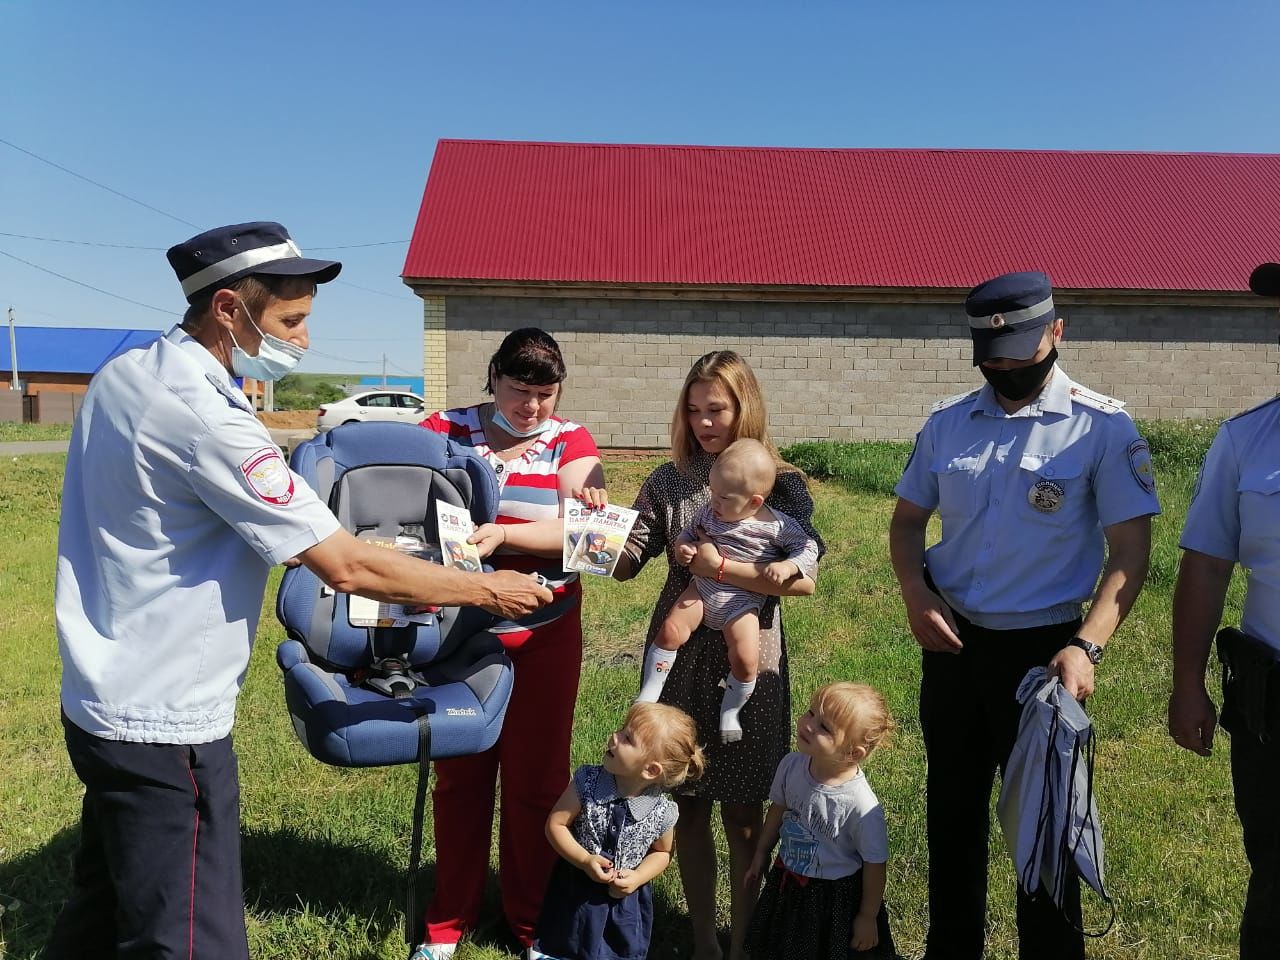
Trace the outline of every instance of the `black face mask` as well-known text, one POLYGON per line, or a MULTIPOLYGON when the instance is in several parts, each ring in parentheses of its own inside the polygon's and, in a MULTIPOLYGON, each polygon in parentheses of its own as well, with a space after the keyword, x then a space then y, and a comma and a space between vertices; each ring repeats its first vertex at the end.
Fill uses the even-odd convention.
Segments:
POLYGON ((1058 357, 1056 346, 1043 359, 1036 363, 1026 366, 1003 370, 991 369, 984 365, 978 365, 982 375, 998 394, 1012 401, 1019 401, 1028 397, 1042 386, 1058 357))

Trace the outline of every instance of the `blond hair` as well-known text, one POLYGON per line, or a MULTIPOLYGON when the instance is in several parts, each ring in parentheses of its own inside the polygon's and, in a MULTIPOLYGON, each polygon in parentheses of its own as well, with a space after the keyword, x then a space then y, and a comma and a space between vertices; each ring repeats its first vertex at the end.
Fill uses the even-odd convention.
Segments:
POLYGON ((683 384, 672 419, 671 430, 672 460, 681 473, 688 474, 691 460, 702 449, 690 427, 687 408, 690 390, 696 382, 718 384, 734 404, 735 414, 730 428, 731 442, 746 437, 763 443, 780 469, 795 469, 781 460, 769 435, 764 397, 753 371, 744 359, 734 351, 723 350, 707 353, 694 362, 683 384))
POLYGON ((773 490, 777 475, 777 463, 774 456, 764 444, 754 439, 742 438, 731 443, 717 458, 713 469, 725 484, 735 492, 767 498, 773 490))
POLYGON ((662 766, 661 786, 670 789, 688 780, 700 778, 706 770, 706 758, 697 741, 697 730, 694 721, 682 710, 666 704, 642 702, 631 705, 626 722, 645 751, 662 766))
POLYGON ((885 745, 896 728, 896 724, 881 693, 869 685, 850 682, 835 682, 824 685, 815 692, 810 703, 810 709, 826 721, 838 746, 863 747, 868 757, 879 747, 885 745))

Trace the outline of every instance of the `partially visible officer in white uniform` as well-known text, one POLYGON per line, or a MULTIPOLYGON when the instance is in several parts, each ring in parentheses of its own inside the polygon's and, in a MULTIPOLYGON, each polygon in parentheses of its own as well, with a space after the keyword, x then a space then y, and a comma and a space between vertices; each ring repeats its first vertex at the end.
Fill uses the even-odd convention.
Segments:
MULTIPOLYGON (((974 359, 988 385, 937 404, 917 437, 915 449, 895 492, 899 497, 890 528, 891 556, 912 632, 923 650, 920 716, 927 757, 926 816, 929 852, 929 907, 928 960, 983 957, 990 799, 996 769, 1003 770, 1015 740, 1020 713, 1015 689, 1030 667, 1046 666, 1079 701, 1091 694, 1103 649, 1139 594, 1149 563, 1150 517, 1159 512, 1149 451, 1120 403, 1081 387, 1055 364, 1064 321, 1056 315, 1049 278, 1041 272, 1006 274, 973 288, 966 300, 974 359), (941 541, 925 551, 926 526, 935 509, 941 514, 941 541)), ((1018 895, 1019 956, 1027 960, 1083 957, 1078 882, 1069 895, 1065 918, 1047 897, 1018 895)))
MULTIPOLYGON (((1169 730, 1176 744, 1203 756, 1211 754, 1217 718, 1214 705, 1206 689, 1206 670, 1211 646, 1222 617, 1226 593, 1237 561, 1248 573, 1241 629, 1226 628, 1216 635, 1223 676, 1222 726, 1232 735, 1230 757, 1236 809, 1251 870, 1240 931, 1240 958, 1250 960, 1280 956, 1280 483, 1280 400, 1273 399, 1222 423, 1203 464, 1181 538, 1182 555, 1173 604, 1173 688, 1169 704, 1169 730)), ((1265 263, 1251 272, 1250 289, 1261 297, 1280 298, 1280 263, 1265 263)))
POLYGON ((297 558, 335 589, 389 601, 480 606, 506 617, 519 617, 550 601, 551 594, 525 573, 462 573, 364 544, 345 530, 301 478, 289 470, 232 376, 274 380, 291 371, 309 345, 307 322, 317 285, 337 277, 341 264, 305 258, 280 224, 261 222, 216 228, 168 250, 168 257, 189 303, 183 322, 155 342, 113 358, 92 380, 73 431, 64 481, 56 579, 56 622, 63 667, 61 703, 68 754, 86 789, 71 895, 57 921, 45 957, 177 958, 228 960, 247 957, 241 875, 238 772, 230 732, 259 617, 270 566, 297 558))

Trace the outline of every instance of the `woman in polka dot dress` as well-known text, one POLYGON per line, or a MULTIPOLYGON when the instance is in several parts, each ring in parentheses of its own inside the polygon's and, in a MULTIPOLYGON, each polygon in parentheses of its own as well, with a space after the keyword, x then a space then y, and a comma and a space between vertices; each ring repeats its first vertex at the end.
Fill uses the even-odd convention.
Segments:
MULTIPOLYGON (((742 740, 721 744, 718 732, 722 691, 719 685, 729 671, 727 648, 721 632, 702 627, 687 641, 663 689, 661 701, 679 707, 694 718, 707 751, 708 765, 704 778, 681 787, 675 795, 681 813, 676 830, 679 867, 695 936, 695 960, 717 960, 721 956, 716 921, 717 854, 710 821, 717 801, 729 848, 729 874, 731 899, 730 960, 744 960, 744 943, 757 892, 744 884, 775 769, 790 747, 791 716, 787 660, 778 597, 811 595, 817 572, 816 563, 803 566, 798 576, 780 586, 765 579, 760 565, 723 559, 711 543, 703 543, 689 566, 681 565, 674 553, 675 539, 709 498, 708 476, 718 454, 738 438, 753 438, 775 450, 768 436, 764 401, 756 378, 747 363, 733 351, 715 351, 696 360, 682 388, 672 423, 672 461, 656 469, 645 481, 635 503, 639 516, 614 574, 620 581, 632 578, 648 561, 665 553, 669 570, 648 630, 649 644, 692 575, 715 577, 771 598, 760 612, 760 665, 756 690, 741 712, 742 740)), ((779 460, 778 478, 767 504, 797 520, 824 553, 823 541, 812 526, 813 503, 802 474, 779 460)), ((604 492, 590 489, 581 492, 585 500, 601 504, 604 492)))

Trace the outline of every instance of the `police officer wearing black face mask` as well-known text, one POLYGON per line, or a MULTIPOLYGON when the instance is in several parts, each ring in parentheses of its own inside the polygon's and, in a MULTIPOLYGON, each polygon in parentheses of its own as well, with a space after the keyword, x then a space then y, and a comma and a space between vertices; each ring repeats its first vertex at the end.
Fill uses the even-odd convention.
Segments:
MULTIPOLYGON (((1015 691, 1029 668, 1043 665, 1080 701, 1090 695, 1103 648, 1136 599, 1146 575, 1150 542, 1150 516, 1159 512, 1149 451, 1120 403, 1075 384, 1055 363, 1063 324, 1055 312, 1049 278, 1041 273, 1013 273, 980 284, 965 299, 975 359, 988 385, 934 405, 896 491, 899 498, 890 529, 890 552, 912 632, 922 649, 921 724, 928 759, 926 809, 929 855, 929 909, 928 960, 980 960, 984 949, 989 805, 996 769, 1003 770, 1015 739, 1021 710, 1015 691), (926 526, 935 509, 942 520, 941 541, 925 552, 926 526)), ((1078 960, 1084 956, 1077 883, 1068 894, 1064 917, 1047 897, 1018 894, 1019 955, 1025 960, 1078 960)))

